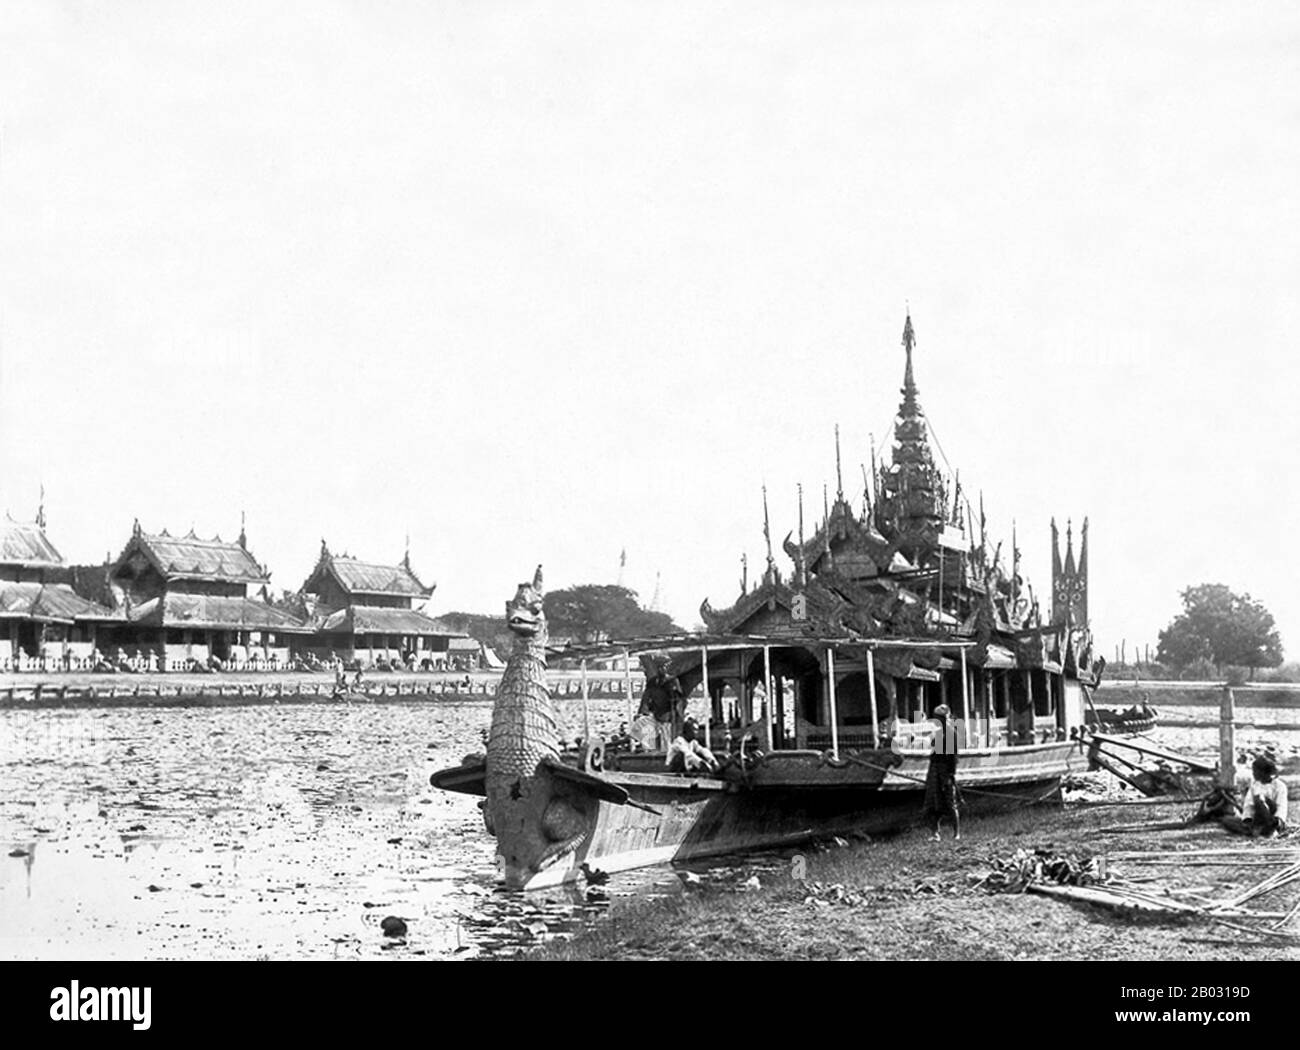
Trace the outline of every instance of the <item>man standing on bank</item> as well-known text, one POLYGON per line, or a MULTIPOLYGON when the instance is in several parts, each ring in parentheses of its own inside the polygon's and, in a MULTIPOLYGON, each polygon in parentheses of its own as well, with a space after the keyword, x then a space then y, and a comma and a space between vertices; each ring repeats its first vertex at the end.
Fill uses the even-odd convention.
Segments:
POLYGON ((954 828, 954 838, 960 840, 959 803, 956 780, 958 754, 957 735, 950 721, 949 707, 941 704, 935 709, 933 717, 940 723, 933 739, 925 786, 924 813, 932 829, 932 840, 940 840, 940 825, 944 817, 950 818, 954 828))

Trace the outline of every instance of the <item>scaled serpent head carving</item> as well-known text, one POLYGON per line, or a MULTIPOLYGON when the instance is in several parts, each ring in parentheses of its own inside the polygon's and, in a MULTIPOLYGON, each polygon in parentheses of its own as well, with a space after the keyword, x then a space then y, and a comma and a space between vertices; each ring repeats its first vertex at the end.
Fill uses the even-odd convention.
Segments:
POLYGON ((537 638, 539 635, 544 643, 546 634, 546 624, 544 610, 544 594, 542 566, 538 565, 532 583, 526 582, 519 584, 515 597, 506 603, 506 617, 508 629, 519 638, 537 638))
POLYGON ((514 598, 506 603, 506 622, 516 641, 498 688, 487 745, 485 783, 487 798, 485 812, 489 828, 497 838, 498 858, 507 887, 522 888, 546 865, 554 862, 585 839, 588 828, 584 807, 558 783, 551 764, 560 761, 561 736, 557 717, 547 686, 545 654, 546 630, 542 569, 539 565, 531 583, 521 583, 514 598))

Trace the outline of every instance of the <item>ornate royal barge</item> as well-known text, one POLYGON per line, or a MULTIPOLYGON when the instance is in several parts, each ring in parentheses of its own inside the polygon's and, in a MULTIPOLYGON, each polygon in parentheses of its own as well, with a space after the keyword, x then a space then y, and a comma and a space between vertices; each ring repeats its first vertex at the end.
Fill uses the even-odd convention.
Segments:
POLYGON ((1063 559, 1054 522, 1051 614, 1045 618, 1022 576, 1013 532, 1010 562, 988 540, 981 497, 978 518, 934 458, 913 374, 914 330, 909 316, 904 327, 905 373, 889 463, 872 464, 860 512, 844 498, 837 429, 835 499, 824 496, 822 521, 805 539, 801 493, 798 537, 782 544, 793 565, 784 575, 773 557, 765 492, 766 569, 756 586, 742 578, 739 598, 726 609, 700 608, 706 630, 700 634, 563 650, 559 655, 582 662, 615 656, 662 668, 702 707, 707 739, 723 765, 717 772, 671 773, 662 750, 614 749, 584 730, 582 747, 565 750, 545 683, 546 658, 541 569, 506 608, 517 643, 498 692, 486 755, 432 775, 439 788, 485 795, 484 812, 507 886, 530 889, 654 863, 797 843, 825 835, 892 830, 919 820, 938 705, 947 705, 959 740, 958 781, 965 811, 976 813, 1059 799, 1062 776, 1088 767, 1085 722, 1104 661, 1094 659, 1087 617, 1087 523, 1076 562, 1070 528, 1063 559))

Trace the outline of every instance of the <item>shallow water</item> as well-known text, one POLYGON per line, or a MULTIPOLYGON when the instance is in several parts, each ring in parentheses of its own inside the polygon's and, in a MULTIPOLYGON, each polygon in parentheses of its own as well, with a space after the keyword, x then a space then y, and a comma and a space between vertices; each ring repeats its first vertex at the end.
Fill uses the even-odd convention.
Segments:
MULTIPOLYGON (((678 872, 664 866, 614 876, 606 885, 524 897, 497 889, 492 846, 474 797, 432 790, 428 775, 482 748, 480 733, 491 717, 489 698, 343 705, 327 703, 233 707, 122 707, 0 711, 0 959, 255 959, 460 958, 511 953, 591 923, 621 896, 681 893, 678 872), (406 937, 388 938, 380 926, 389 915, 407 923, 406 937)), ((1161 707, 1168 719, 1151 741, 1209 756, 1217 750, 1217 728, 1200 724, 1202 713, 1161 707)), ((1239 730, 1239 748, 1273 744, 1286 767, 1300 754, 1297 711, 1258 713, 1271 729, 1239 730)), ((704 880, 733 884, 786 865, 785 855, 771 854, 691 866, 704 880)), ((593 702, 593 729, 608 733, 624 716, 621 701, 593 702)))
POLYGON ((474 797, 432 790, 427 776, 481 747, 480 732, 490 718, 490 699, 337 705, 330 703, 233 707, 70 709, 0 712, 0 958, 298 958, 457 957, 515 949, 570 930, 624 892, 675 892, 680 884, 668 869, 632 874, 586 894, 580 890, 526 899, 497 891, 493 850, 474 797), (379 924, 390 915, 407 923, 405 938, 386 937, 379 924))

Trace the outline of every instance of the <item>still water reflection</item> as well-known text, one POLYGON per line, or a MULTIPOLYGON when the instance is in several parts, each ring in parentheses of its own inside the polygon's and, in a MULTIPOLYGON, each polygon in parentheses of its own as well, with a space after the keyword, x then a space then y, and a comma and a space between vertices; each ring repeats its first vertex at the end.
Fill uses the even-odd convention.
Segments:
MULTIPOLYGON (((601 888, 560 890, 548 896, 507 895, 497 889, 492 847, 474 798, 431 790, 428 775, 481 747, 480 732, 490 719, 490 699, 338 705, 329 703, 233 707, 0 710, 0 959, 459 958, 513 952, 591 921, 622 895, 680 893, 680 879, 667 867, 617 875, 601 888), (379 926, 387 916, 400 917, 408 926, 405 938, 386 937, 379 926)), ((596 708, 594 728, 609 730, 621 719, 621 704, 596 708)), ((703 870, 705 879, 741 878, 735 863, 703 870)))

